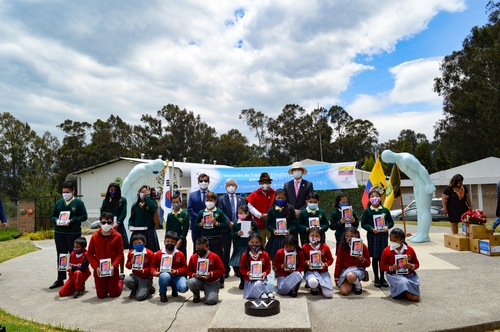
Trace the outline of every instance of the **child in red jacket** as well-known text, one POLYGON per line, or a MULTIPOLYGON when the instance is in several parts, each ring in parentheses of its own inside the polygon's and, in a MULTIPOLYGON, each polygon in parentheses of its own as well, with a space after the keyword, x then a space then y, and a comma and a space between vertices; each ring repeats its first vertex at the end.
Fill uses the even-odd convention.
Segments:
POLYGON ((271 268, 270 258, 267 252, 262 249, 262 237, 256 233, 249 234, 248 247, 245 253, 241 256, 240 263, 240 274, 245 278, 243 299, 259 299, 263 294, 267 294, 267 298, 274 298, 274 295, 267 288, 267 275, 269 275, 271 268), (255 270, 252 267, 252 262, 261 262, 260 271, 255 270), (260 274, 257 277, 256 273, 260 274))
POLYGON ((167 302, 168 300, 166 293, 168 285, 172 287, 172 297, 178 297, 178 292, 185 293, 188 289, 188 284, 186 276, 187 270, 187 266, 186 259, 182 251, 181 251, 176 248, 179 238, 178 234, 174 231, 167 231, 164 240, 165 247, 161 250, 155 253, 153 260, 154 276, 159 278, 158 282, 161 302, 167 302), (162 271, 161 264, 162 266, 162 259, 171 259, 170 268, 168 271, 162 271))
POLYGON ((124 285, 131 290, 129 297, 131 299, 135 299, 142 301, 146 299, 150 293, 154 294, 155 290, 152 285, 154 269, 153 262, 154 253, 145 247, 146 239, 144 235, 140 233, 137 233, 132 236, 131 241, 133 249, 128 252, 126 267, 132 270, 132 274, 124 278, 124 285), (136 255, 141 253, 143 255, 136 255))
POLYGON ((298 248, 297 239, 293 234, 289 234, 284 237, 284 247, 278 250, 275 256, 273 264, 277 271, 277 283, 276 292, 281 295, 289 295, 292 297, 297 297, 297 292, 300 287, 303 278, 302 273, 305 267, 304 253, 299 246, 298 248))
POLYGON ((352 285, 354 285, 354 292, 357 296, 362 293, 362 288, 360 282, 365 278, 366 268, 370 266, 370 258, 367 246, 363 242, 362 247, 362 252, 358 255, 352 255, 351 247, 352 243, 351 242, 352 238, 359 238, 360 236, 356 228, 352 227, 347 227, 342 238, 338 247, 334 276, 336 284, 340 289, 340 293, 343 295, 349 295, 352 289, 352 285))
POLYGON ((331 298, 333 295, 333 287, 330 275, 328 271, 328 267, 333 264, 333 257, 330 249, 328 245, 324 243, 325 239, 323 230, 319 227, 311 227, 308 234, 309 238, 309 242, 303 245, 302 250, 303 248, 305 259, 305 279, 308 285, 310 286, 312 295, 317 295, 320 288, 323 295, 327 298, 331 298), (322 257, 319 261, 318 253, 322 257), (313 261, 318 258, 317 262, 313 261))
POLYGON ((419 262, 416 253, 411 247, 406 244, 404 231, 398 228, 391 230, 390 237, 389 246, 385 248, 382 254, 380 265, 381 270, 387 272, 387 279, 390 285, 391 297, 396 298, 403 294, 408 299, 412 301, 418 301, 420 297, 420 289, 419 291, 420 282, 419 278, 415 270, 419 268, 419 262))
POLYGON ((222 261, 218 255, 210 251, 209 250, 209 240, 205 237, 202 236, 196 240, 196 246, 195 244, 196 253, 191 255, 188 266, 187 274, 190 278, 188 282, 188 287, 194 293, 193 303, 200 303, 200 290, 204 290, 205 297, 204 302, 208 305, 215 305, 218 301, 218 295, 220 287, 219 281, 221 277, 225 272, 225 268, 222 261))
POLYGON ((83 237, 74 240, 73 251, 70 257, 69 265, 67 271, 69 274, 69 278, 59 292, 61 297, 75 293, 74 298, 82 296, 85 289, 85 282, 89 277, 91 275, 87 258, 87 253, 86 249, 87 245, 87 240, 83 237))

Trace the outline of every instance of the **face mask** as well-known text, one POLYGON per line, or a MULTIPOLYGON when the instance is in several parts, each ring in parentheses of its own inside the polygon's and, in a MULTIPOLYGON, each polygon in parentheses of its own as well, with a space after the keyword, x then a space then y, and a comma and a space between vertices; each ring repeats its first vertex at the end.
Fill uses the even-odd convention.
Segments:
POLYGON ((206 190, 208 187, 208 183, 199 183, 199 186, 201 190, 206 190))
POLYGON ((172 208, 175 210, 177 210, 181 208, 181 203, 172 203, 172 208))
POLYGON ((64 199, 64 200, 68 201, 69 200, 73 197, 73 194, 71 193, 62 193, 62 195, 64 199))
POLYGON ((103 224, 102 226, 101 224, 101 229, 105 232, 109 232, 112 228, 113 226, 109 224, 103 224))
POLYGON ((238 214, 238 219, 241 220, 246 220, 247 216, 246 214, 238 214))
POLYGON ((144 193, 140 193, 139 196, 141 200, 144 200, 145 198, 145 194, 144 193))
POLYGON ((173 251, 175 247, 175 245, 173 244, 169 244, 171 243, 167 244, 166 243, 165 247, 167 251, 173 251))
POLYGON ((285 249, 283 250, 287 253, 290 253, 295 251, 295 249, 289 250, 285 249))
POLYGON ((215 204, 214 202, 208 201, 206 202, 205 203, 205 204, 208 210, 209 209, 210 209, 214 208, 215 204))
POLYGON ((390 241, 389 240, 389 244, 392 249, 398 249, 401 245, 401 243, 390 241))
POLYGON ((295 170, 291 173, 293 173, 293 177, 296 179, 300 179, 302 175, 302 171, 300 170, 295 170))
POLYGON ((380 204, 380 197, 374 196, 376 197, 372 197, 370 198, 370 202, 372 205, 376 205, 380 204))
POLYGON ((350 244, 352 240, 352 237, 347 237, 346 235, 345 240, 346 242, 350 244))
POLYGON ((82 248, 76 248, 76 246, 73 250, 74 252, 78 254, 82 252, 83 251, 82 248))
POLYGON ((286 203, 286 199, 284 200, 278 200, 277 198, 276 203, 279 207, 283 207, 286 203))
POLYGON ((133 247, 136 252, 140 252, 143 251, 144 247, 144 244, 140 243, 142 244, 133 244, 133 247))
POLYGON ((308 208, 311 210, 316 210, 318 208, 318 204, 316 203, 308 203, 308 208))
POLYGON ((109 193, 111 197, 114 197, 116 193, 115 191, 110 191, 109 193))
POLYGON ((258 245, 249 245, 250 249, 255 252, 257 252, 260 248, 262 246, 258 245))
POLYGON ((236 190, 236 187, 234 186, 228 186, 226 189, 229 194, 234 194, 236 190))
POLYGON ((268 184, 264 184, 260 185, 260 186, 263 191, 267 191, 269 189, 270 185, 268 184))
POLYGON ((317 244, 320 240, 321 239, 317 238, 310 237, 309 240, 312 244, 317 244))
POLYGON ((207 250, 197 250, 196 253, 197 253, 199 257, 203 257, 207 254, 207 250))
POLYGON ((346 207, 351 205, 348 203, 339 203, 339 207, 346 207))

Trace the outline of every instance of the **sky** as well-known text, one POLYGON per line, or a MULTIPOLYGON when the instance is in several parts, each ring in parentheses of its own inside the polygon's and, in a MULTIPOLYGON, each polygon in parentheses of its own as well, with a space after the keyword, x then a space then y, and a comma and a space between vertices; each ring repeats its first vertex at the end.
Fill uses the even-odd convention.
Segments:
POLYGON ((130 124, 140 124, 141 114, 155 115, 164 105, 174 104, 198 114, 221 135, 234 128, 238 129, 254 144, 256 139, 243 120, 237 119, 242 109, 253 108, 275 119, 287 104, 297 104, 310 112, 319 105, 328 109, 333 105, 340 105, 354 118, 370 120, 379 132, 379 144, 396 138, 401 130, 409 129, 433 139, 433 125, 442 117, 442 98, 433 92, 433 79, 440 76, 439 65, 443 58, 459 48, 473 26, 487 24, 486 0, 329 0, 304 0, 134 1, 0 0, 0 112, 9 112, 19 120, 28 123, 40 136, 47 130, 62 140, 64 133, 55 126, 67 119, 92 123, 117 115, 130 124))

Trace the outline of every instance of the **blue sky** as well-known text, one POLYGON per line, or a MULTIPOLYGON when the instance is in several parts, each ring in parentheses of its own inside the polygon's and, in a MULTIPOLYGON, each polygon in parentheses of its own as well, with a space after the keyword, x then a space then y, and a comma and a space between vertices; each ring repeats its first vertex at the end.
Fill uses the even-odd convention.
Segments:
POLYGON ((221 135, 236 127, 254 143, 256 137, 237 116, 242 109, 252 108, 276 118, 286 104, 299 104, 309 112, 319 104, 324 107, 340 104, 354 117, 372 121, 379 133, 380 143, 397 137, 401 129, 411 129, 433 139, 433 124, 442 117, 441 98, 432 92, 433 78, 439 75, 439 64, 444 56, 459 48, 472 27, 487 23, 486 1, 468 0, 364 0, 340 1, 236 0, 167 2, 159 0, 144 2, 100 1, 28 0, 12 1, 0 0, 0 112, 9 112, 41 134, 46 130, 62 139, 63 133, 55 127, 66 119, 93 123, 97 119, 106 120, 112 113, 130 124, 138 124, 142 114, 154 114, 166 104, 172 103, 198 114, 221 135))

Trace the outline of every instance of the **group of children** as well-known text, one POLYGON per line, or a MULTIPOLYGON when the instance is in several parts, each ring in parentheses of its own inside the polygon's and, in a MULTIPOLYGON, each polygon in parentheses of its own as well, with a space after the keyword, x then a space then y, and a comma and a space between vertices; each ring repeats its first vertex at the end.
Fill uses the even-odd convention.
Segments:
MULTIPOLYGON (((334 263, 334 257, 325 240, 325 232, 329 229, 335 230, 335 236, 337 241, 334 280, 342 295, 362 293, 361 281, 368 281, 367 269, 372 262, 376 287, 389 287, 384 274, 389 282, 392 297, 404 296, 413 301, 419 300, 419 280, 415 270, 420 266, 414 250, 405 243, 405 233, 399 229, 391 230, 389 243, 388 231, 394 224, 388 210, 380 204, 381 191, 375 187, 369 192, 370 203, 361 216, 361 227, 367 231, 368 247, 364 243, 353 253, 353 239, 360 239, 358 216, 351 210, 347 217, 342 210, 350 206, 349 197, 344 194, 337 196, 330 224, 324 211, 319 208, 319 195, 313 191, 308 197, 307 206, 296 219, 293 207, 287 203, 286 191, 280 189, 276 190, 275 201, 267 214, 266 226, 272 235, 265 248, 256 223, 252 219, 247 205, 240 205, 237 210, 238 220, 232 225, 231 232, 234 248, 229 264, 240 279, 244 299, 273 298, 272 287, 268 288, 268 277, 273 269, 277 277, 276 294, 296 297, 303 279, 313 295, 321 293, 327 298, 333 297, 333 285, 328 268, 334 263)), ((167 302, 167 286, 172 288, 172 298, 191 289, 194 304, 200 302, 200 291, 204 291, 204 303, 217 304, 219 289, 223 287, 225 268, 222 261, 220 231, 228 226, 223 213, 216 208, 216 195, 206 194, 207 208, 199 212, 196 227, 201 230, 201 237, 196 240, 194 253, 187 263, 185 240, 187 232, 182 224, 188 219, 183 213, 178 196, 172 197, 173 210, 168 217, 163 249, 154 253, 145 247, 146 239, 142 234, 134 234, 130 241, 133 247, 128 253, 126 267, 132 270, 132 274, 124 278, 123 284, 132 290, 128 298, 143 300, 156 291, 153 285, 153 278, 158 277, 160 302, 167 302)), ((85 244, 75 242, 75 249, 70 259, 72 267, 67 284, 61 290, 60 295, 64 296, 76 291, 75 297, 80 296, 86 279, 90 276, 88 265, 82 257, 85 253, 85 244)))

